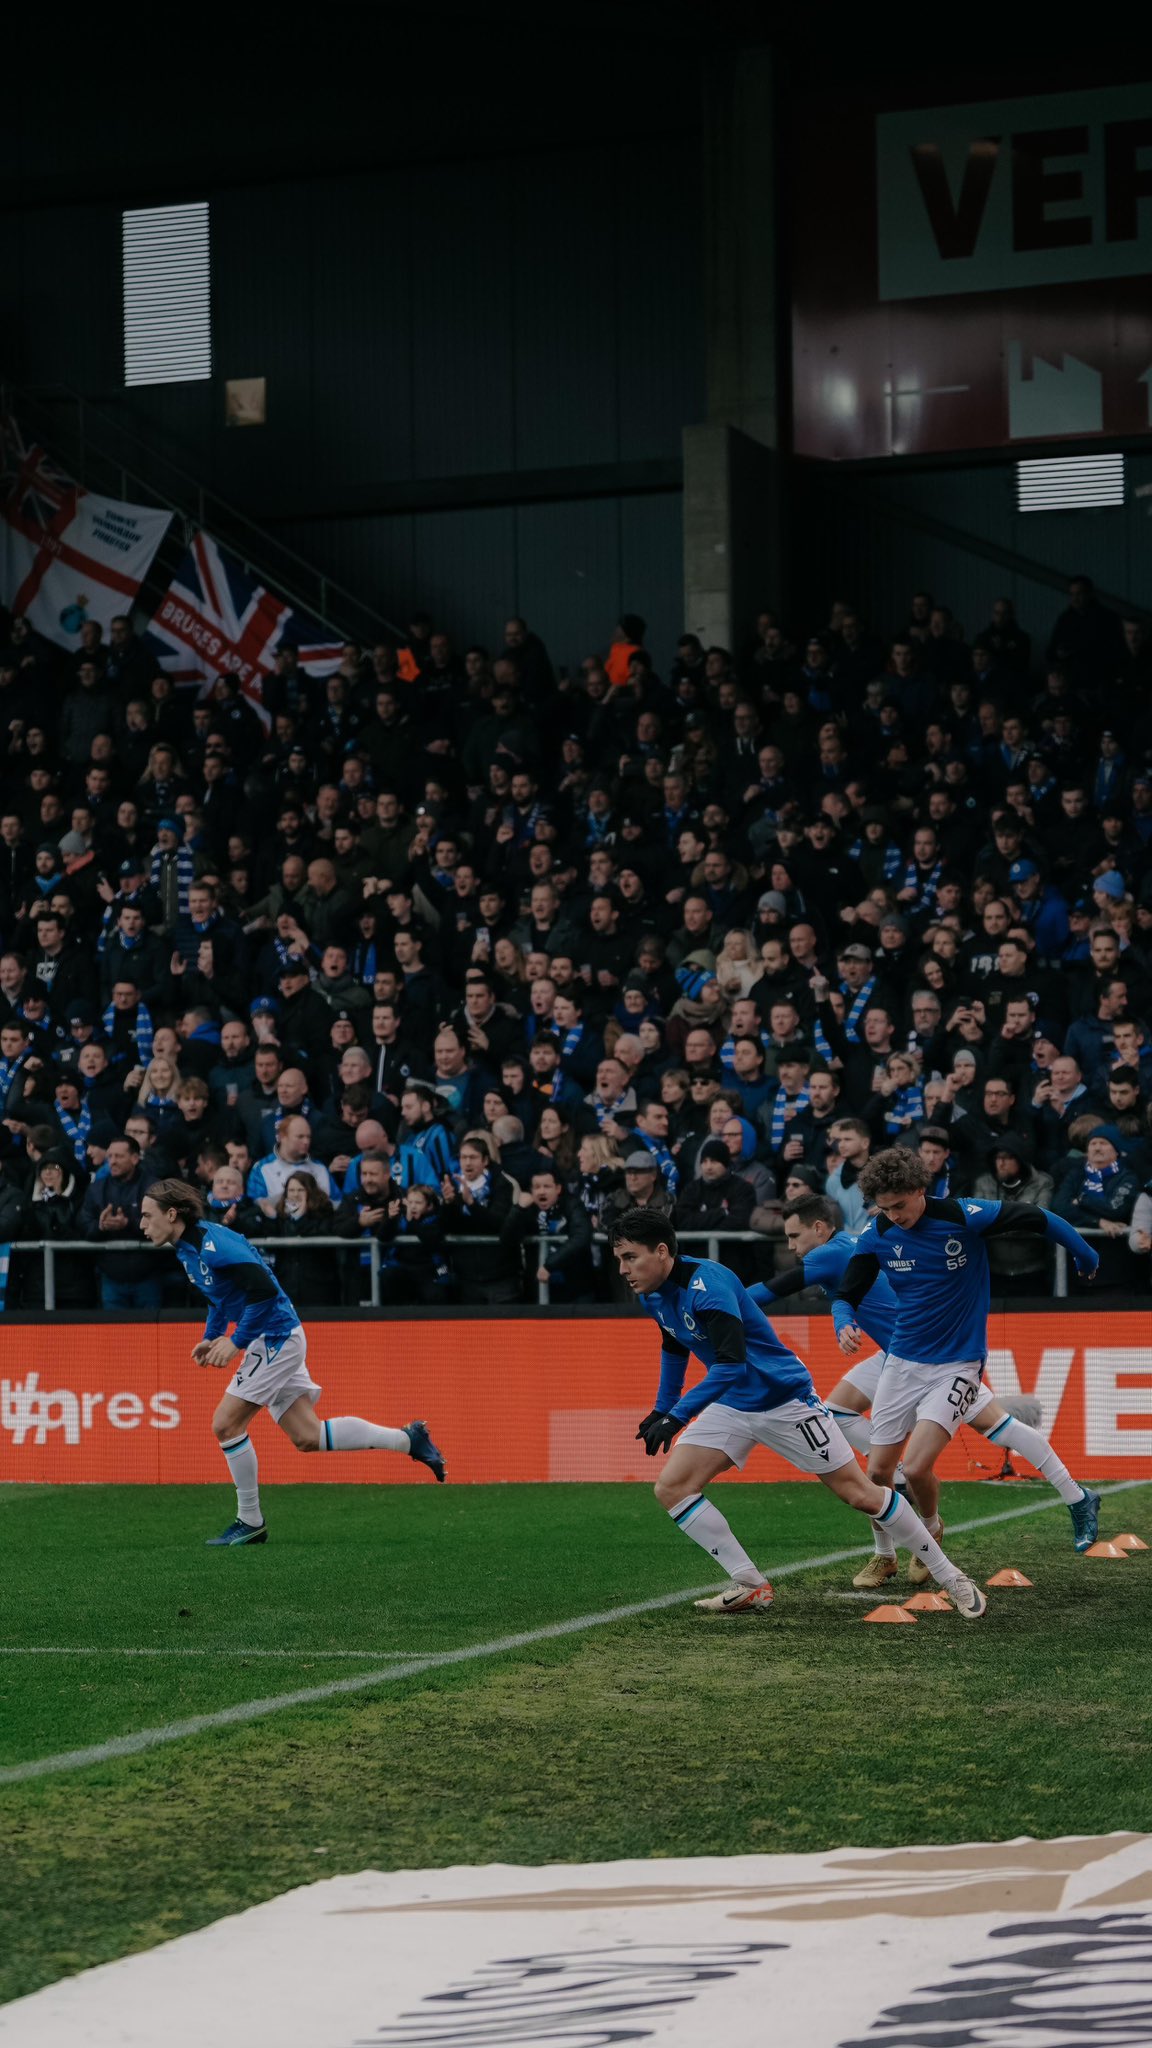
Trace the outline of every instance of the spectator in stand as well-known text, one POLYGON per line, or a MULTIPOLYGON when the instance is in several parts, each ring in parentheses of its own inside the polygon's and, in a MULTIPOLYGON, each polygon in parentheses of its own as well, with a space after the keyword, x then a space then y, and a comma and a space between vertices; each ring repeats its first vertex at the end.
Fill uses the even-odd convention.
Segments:
MULTIPOLYGON (((701 1147, 698 1155, 696 1176, 684 1189, 677 1201, 674 1214, 677 1231, 737 1232, 751 1229, 755 1199, 750 1183, 733 1170, 733 1162, 727 1144, 721 1138, 709 1138, 701 1147)), ((735 1246, 728 1248, 726 1262, 730 1262, 735 1246)), ((706 1250, 697 1252, 696 1256, 708 1256, 706 1250)))
POLYGON ((566 1192, 553 1165, 538 1162, 528 1193, 522 1193, 505 1226, 502 1236, 504 1247, 520 1258, 533 1277, 532 1298, 536 1296, 537 1286, 547 1285, 550 1300, 568 1303, 590 1299, 592 1285, 591 1226, 587 1212, 578 1196, 566 1192))
POLYGON ((132 1244, 136 1249, 107 1253, 96 1259, 101 1308, 157 1311, 162 1304, 163 1276, 152 1254, 140 1241, 140 1205, 153 1177, 142 1163, 141 1148, 135 1137, 116 1137, 107 1148, 103 1167, 92 1177, 78 1214, 79 1234, 103 1246, 132 1244))
POLYGON ((756 1133, 754 1128, 743 1116, 733 1113, 721 1099, 717 1106, 720 1110, 718 1135, 725 1145, 734 1173, 747 1182, 753 1192, 754 1204, 750 1227, 766 1230, 772 1228, 778 1220, 775 1206, 777 1202, 776 1182, 771 1172, 756 1156, 756 1133))
POLYGON ((565 1111, 550 1103, 542 1112, 532 1140, 534 1152, 539 1158, 550 1160, 556 1167, 566 1185, 574 1178, 577 1170, 577 1155, 580 1141, 565 1111))
MULTIPOLYGON (((85 1235, 81 1222, 81 1210, 88 1177, 68 1146, 52 1146, 41 1155, 18 1226, 20 1238, 62 1243, 85 1235)), ((58 1252, 54 1262, 55 1303, 60 1308, 89 1308, 95 1299, 91 1261, 58 1252)), ((45 1306, 45 1262, 39 1253, 21 1254, 20 1299, 21 1307, 36 1308, 45 1306)))
MULTIPOLYGON (((1053 1182, 1049 1175, 1035 1168, 1032 1141, 1020 1131, 997 1140, 989 1156, 988 1169, 976 1179, 972 1191, 978 1200, 1024 1202, 1047 1208, 1053 1208, 1053 1182)), ((989 1241, 987 1249, 995 1290, 1003 1294, 1029 1294, 1043 1297, 1049 1293, 1049 1263, 1044 1242, 1028 1237, 1003 1237, 989 1241)))
POLYGON ((950 1135, 946 1130, 930 1125, 920 1125, 915 1149, 930 1176, 929 1193, 933 1199, 947 1199, 951 1193, 951 1150, 950 1135))
MULTIPOLYGON (((588 1211, 588 1219, 593 1231, 601 1230, 601 1215, 609 1197, 623 1187, 623 1156, 612 1141, 596 1133, 596 1137, 582 1137, 576 1158, 576 1173, 572 1187, 588 1211)), ((592 1264, 600 1264, 596 1257, 596 1247, 592 1247, 592 1264)))
POLYGON ((512 619, 494 664, 474 648, 461 665, 442 620, 416 622, 408 648, 351 649, 318 696, 289 653, 278 659, 266 739, 231 683, 194 706, 145 672, 127 624, 81 652, 87 675, 45 646, 0 778, 1 1017, 29 1035, 0 1042, 4 1175, 25 1174, 29 1130, 41 1123, 98 1173, 130 1125, 148 1165, 214 1177, 224 1150, 250 1174, 331 1161, 355 1194, 361 1128, 390 1189, 424 1183, 450 1212, 464 1208, 453 1151, 483 1121, 508 1144, 501 1163, 526 1191, 540 1161, 525 1127, 566 1179, 573 1140, 598 1136, 625 1153, 640 1144, 684 1186, 717 1136, 743 1184, 813 1175, 861 1228, 857 1175, 873 1137, 933 1149, 924 1124, 943 1129, 940 1169, 960 1191, 996 1178, 1016 1145, 1015 1165, 1059 1178, 1084 1113, 1108 1118, 1126 1145, 1124 1171, 1149 1177, 1152 1049, 1152 715, 1144 709, 1152 668, 1139 626, 1113 620, 1080 577, 1063 618, 1029 633, 1003 601, 970 647, 941 594, 916 593, 873 639, 845 600, 787 624, 766 612, 747 660, 684 638, 667 670, 634 619, 622 622, 610 663, 578 649, 562 689, 538 638, 512 619), (317 1131, 305 1159, 280 1158, 282 1132, 302 1112, 317 1131), (118 741, 97 723, 98 700, 115 672, 118 741), (1047 679, 1029 677, 1030 640, 1050 649, 1047 679))
POLYGON ((833 1162, 821 1188, 818 1184, 814 1191, 823 1193, 838 1204, 844 1221, 844 1228, 853 1235, 860 1235, 869 1220, 869 1211, 857 1187, 860 1172, 867 1163, 872 1149, 872 1134, 867 1123, 857 1117, 839 1117, 831 1127, 829 1160, 833 1162))
POLYGON ((450 1276, 445 1253, 445 1231, 436 1189, 415 1183, 408 1186, 403 1195, 392 1194, 387 1201, 385 1212, 373 1229, 385 1253, 380 1272, 380 1297, 385 1306, 414 1302, 429 1307, 446 1304, 450 1293, 450 1276))
POLYGON ((1068 1150, 1071 1126, 1076 1119, 1099 1108, 1086 1087, 1081 1069, 1074 1058, 1064 1055, 1052 1062, 1050 1068, 1037 1082, 1033 1097, 1040 1157, 1049 1169, 1059 1169, 1068 1150))
POLYGON ((401 1095, 396 1178, 399 1186, 424 1185, 437 1191, 445 1174, 454 1174, 456 1165, 451 1138, 440 1113, 441 1105, 434 1087, 426 1081, 410 1081, 401 1095))
POLYGON ((289 1176, 293 1171, 312 1176, 325 1196, 331 1197, 331 1181, 327 1168, 320 1162, 311 1158, 312 1132, 306 1118, 294 1113, 283 1117, 277 1128, 273 1149, 252 1166, 245 1193, 257 1204, 264 1215, 270 1218, 275 1216, 289 1176))
MULTIPOLYGON (((307 1240, 335 1235, 335 1211, 329 1194, 309 1171, 292 1170, 285 1181, 269 1227, 262 1233, 278 1240, 274 1256, 277 1278, 297 1307, 308 1308, 327 1306, 340 1298, 340 1253, 330 1247, 310 1245, 307 1240)), ((221 1169, 226 1175, 234 1171, 228 1167, 221 1169)))
POLYGON ((488 1133, 470 1130, 461 1141, 458 1172, 444 1175, 441 1183, 442 1213, 447 1233, 467 1241, 452 1247, 449 1255, 455 1275, 459 1299, 466 1304, 492 1306, 517 1301, 520 1291, 520 1265, 505 1243, 504 1233, 516 1203, 516 1186, 499 1165, 488 1133), (472 1238, 497 1239, 497 1243, 470 1243, 472 1238))
POLYGON ((245 1197, 245 1174, 239 1165, 227 1163, 217 1166, 212 1176, 206 1200, 206 1209, 209 1216, 214 1216, 225 1226, 249 1238, 263 1238, 269 1231, 268 1221, 258 1207, 245 1197))
POLYGON ((1141 1189, 1140 1175, 1127 1161, 1125 1140, 1115 1126, 1099 1123, 1088 1136, 1084 1158, 1071 1156, 1052 1202, 1053 1211, 1082 1230, 1103 1233, 1097 1244, 1101 1259, 1095 1283, 1107 1287, 1132 1287, 1138 1274, 1128 1240, 1134 1208, 1141 1189))

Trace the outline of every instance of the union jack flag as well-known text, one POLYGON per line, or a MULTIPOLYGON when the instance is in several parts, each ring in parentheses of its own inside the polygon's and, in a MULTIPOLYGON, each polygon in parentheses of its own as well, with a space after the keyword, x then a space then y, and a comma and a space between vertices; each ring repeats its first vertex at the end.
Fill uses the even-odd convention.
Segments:
POLYGON ((76 485, 38 443, 27 445, 15 416, 6 415, 0 423, 2 439, 2 469, 7 517, 16 516, 23 526, 47 528, 63 505, 76 496, 76 485))
POLYGON ((198 686, 204 694, 220 674, 236 673, 243 693, 267 727, 270 721, 263 700, 265 678, 274 673, 274 658, 282 643, 297 647, 302 668, 318 677, 332 673, 340 664, 342 645, 330 629, 259 584, 236 558, 204 531, 198 531, 183 557, 145 635, 144 643, 178 685, 198 686))

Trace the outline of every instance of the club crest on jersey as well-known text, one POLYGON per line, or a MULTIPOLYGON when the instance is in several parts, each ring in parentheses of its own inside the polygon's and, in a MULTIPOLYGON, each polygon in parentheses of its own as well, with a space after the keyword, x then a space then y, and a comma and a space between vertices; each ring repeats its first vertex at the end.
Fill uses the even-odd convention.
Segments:
POLYGON ((951 1257, 959 1254, 963 1251, 963 1246, 961 1241, 955 1238, 951 1238, 946 1241, 944 1249, 946 1254, 951 1257))

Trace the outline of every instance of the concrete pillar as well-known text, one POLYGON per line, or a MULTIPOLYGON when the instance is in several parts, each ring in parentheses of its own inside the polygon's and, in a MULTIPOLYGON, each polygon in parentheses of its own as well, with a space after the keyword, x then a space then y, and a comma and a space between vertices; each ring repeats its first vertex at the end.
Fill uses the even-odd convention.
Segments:
POLYGON ((767 49, 727 54, 714 63, 704 83, 703 177, 705 257, 706 420, 683 430, 685 625, 708 643, 735 647, 748 638, 757 609, 780 602, 779 425, 772 59, 767 49))

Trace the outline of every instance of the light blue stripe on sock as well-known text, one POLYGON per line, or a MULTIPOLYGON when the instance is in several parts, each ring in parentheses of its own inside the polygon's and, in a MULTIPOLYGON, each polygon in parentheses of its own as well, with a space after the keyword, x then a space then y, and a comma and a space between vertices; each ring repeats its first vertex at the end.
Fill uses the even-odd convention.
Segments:
POLYGON ((698 1510, 706 1504, 705 1497, 700 1495, 691 1505, 683 1515, 671 1517, 679 1527, 684 1528, 688 1522, 698 1510))
POLYGON ((877 1519, 881 1523, 887 1522, 895 1512, 899 1497, 896 1491, 892 1488, 889 1504, 877 1519))
POLYGON ((1010 1425, 1013 1419, 1011 1415, 1005 1415, 991 1430, 987 1432, 987 1437, 990 1442, 995 1442, 1000 1431, 1010 1425))
POLYGON ((332 1448, 330 1425, 326 1419, 323 1424, 325 1449, 330 1452, 332 1448))
POLYGON ((247 1447, 250 1441, 249 1437, 246 1434, 244 1437, 232 1443, 221 1446, 223 1453, 226 1457, 247 1447))

